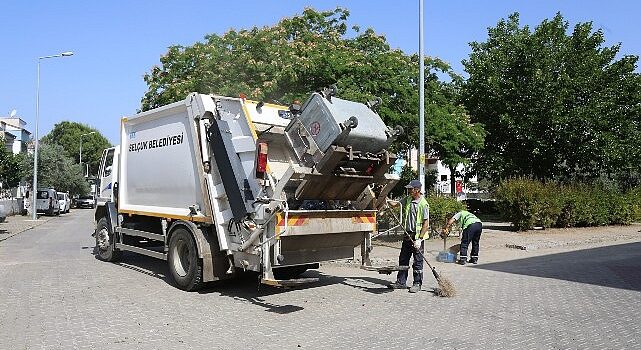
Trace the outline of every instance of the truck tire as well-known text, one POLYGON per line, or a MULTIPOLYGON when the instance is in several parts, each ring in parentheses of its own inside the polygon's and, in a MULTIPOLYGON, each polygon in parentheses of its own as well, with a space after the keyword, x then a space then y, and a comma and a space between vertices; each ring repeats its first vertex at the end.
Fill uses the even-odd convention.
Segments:
POLYGON ((114 234, 110 231, 107 219, 103 217, 99 220, 97 224, 95 237, 96 241, 96 254, 99 260, 110 262, 114 262, 119 261, 122 255, 122 251, 114 249, 114 234))
POLYGON ((179 288, 186 291, 194 291, 199 289, 202 285, 202 264, 198 256, 197 246, 191 233, 187 230, 183 228, 177 228, 172 235, 169 243, 168 262, 170 272, 174 281, 179 288))

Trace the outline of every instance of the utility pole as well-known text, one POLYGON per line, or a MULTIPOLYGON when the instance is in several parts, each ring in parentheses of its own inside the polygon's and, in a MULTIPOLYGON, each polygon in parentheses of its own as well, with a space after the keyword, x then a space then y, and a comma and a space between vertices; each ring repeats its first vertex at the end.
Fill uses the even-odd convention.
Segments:
POLYGON ((426 158, 425 153, 425 139, 424 92, 424 47, 423 43, 424 29, 424 0, 419 0, 419 124, 419 153, 418 157, 419 179, 421 182, 421 193, 425 194, 425 162, 426 158))

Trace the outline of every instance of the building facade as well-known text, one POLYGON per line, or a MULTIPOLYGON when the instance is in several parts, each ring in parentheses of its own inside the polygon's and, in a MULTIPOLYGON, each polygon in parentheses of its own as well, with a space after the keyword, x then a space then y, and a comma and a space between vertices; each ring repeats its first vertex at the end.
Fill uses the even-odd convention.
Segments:
POLYGON ((31 139, 31 133, 26 128, 26 122, 18 117, 2 117, 0 120, 0 136, 3 136, 6 147, 15 154, 22 153, 26 153, 28 149, 28 145, 31 139))
MULTIPOLYGON (((450 169, 437 158, 428 156, 425 161, 425 173, 435 172, 436 178, 436 182, 434 186, 434 192, 438 194, 447 194, 451 193, 451 182, 453 174, 451 174, 450 169)), ((456 195, 458 199, 466 199, 469 194, 478 193, 478 179, 474 176, 465 182, 462 177, 455 178, 456 186, 456 195)), ((412 149, 404 155, 398 154, 401 156, 394 167, 395 173, 400 174, 404 165, 409 165, 414 171, 418 172, 418 149, 412 149)), ((463 164, 459 164, 456 169, 456 173, 461 174, 465 174, 467 170, 463 164)))

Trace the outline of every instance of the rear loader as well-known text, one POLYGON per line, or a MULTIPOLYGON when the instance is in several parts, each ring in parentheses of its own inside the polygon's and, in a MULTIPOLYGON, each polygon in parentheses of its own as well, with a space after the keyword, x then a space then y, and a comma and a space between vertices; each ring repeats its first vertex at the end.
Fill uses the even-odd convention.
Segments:
POLYGON ((243 271, 259 272, 262 283, 279 286, 294 286, 311 280, 295 278, 307 269, 318 267, 320 262, 354 257, 354 247, 361 246, 362 265, 370 266, 371 236, 376 229, 376 213, 399 178, 387 172, 397 157, 387 149, 402 130, 388 128, 377 114, 365 104, 339 99, 328 89, 312 94, 303 105, 282 106, 236 98, 192 93, 185 100, 144 112, 121 120, 120 145, 104 151, 100 169, 101 180, 95 215, 97 255, 103 261, 117 261, 124 250, 166 260, 172 277, 178 287, 185 290, 196 290, 205 282, 231 278, 243 271))

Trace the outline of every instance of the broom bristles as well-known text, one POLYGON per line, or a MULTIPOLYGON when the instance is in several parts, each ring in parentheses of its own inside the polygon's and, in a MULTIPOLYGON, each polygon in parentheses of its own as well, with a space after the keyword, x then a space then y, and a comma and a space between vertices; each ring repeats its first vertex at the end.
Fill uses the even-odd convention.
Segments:
POLYGON ((437 280, 438 282, 438 288, 435 289, 435 292, 438 296, 443 297, 452 297, 456 295, 456 291, 453 284, 447 279, 442 276, 439 276, 441 277, 437 280))

